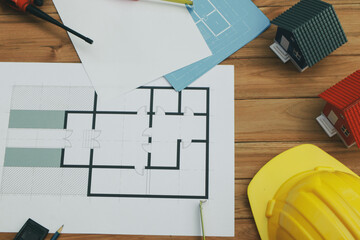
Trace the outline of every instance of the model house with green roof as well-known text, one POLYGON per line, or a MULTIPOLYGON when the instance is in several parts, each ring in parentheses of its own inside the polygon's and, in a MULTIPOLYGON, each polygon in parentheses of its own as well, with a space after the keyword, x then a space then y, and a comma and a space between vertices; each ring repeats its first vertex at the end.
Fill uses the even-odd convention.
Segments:
POLYGON ((320 0, 302 0, 270 22, 278 27, 274 44, 270 47, 284 63, 290 59, 301 72, 317 63, 348 41, 334 9, 332 5, 320 0))

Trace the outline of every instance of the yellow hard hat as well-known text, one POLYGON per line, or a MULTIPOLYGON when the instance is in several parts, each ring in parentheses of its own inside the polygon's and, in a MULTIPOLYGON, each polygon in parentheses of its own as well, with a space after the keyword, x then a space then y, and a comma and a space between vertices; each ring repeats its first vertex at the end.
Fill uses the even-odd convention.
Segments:
POLYGON ((255 221, 262 240, 287 239, 360 239, 360 177, 338 161, 314 145, 307 144, 296 147, 286 151, 272 159, 258 172, 250 183, 248 189, 248 196, 255 221))

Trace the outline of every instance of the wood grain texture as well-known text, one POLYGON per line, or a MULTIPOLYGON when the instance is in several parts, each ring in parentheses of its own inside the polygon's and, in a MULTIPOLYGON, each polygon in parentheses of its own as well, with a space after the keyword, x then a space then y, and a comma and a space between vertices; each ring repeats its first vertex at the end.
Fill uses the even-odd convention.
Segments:
MULTIPOLYGON (((0 61, 5 62, 80 62, 75 50, 68 36, 64 30, 44 21, 38 19, 32 16, 23 14, 21 15, 0 15, 0 61)), ((51 14, 55 19, 59 20, 58 15, 51 14)))
POLYGON ((301 98, 316 97, 322 92, 347 76, 351 74, 360 67, 360 56, 330 56, 320 62, 311 68, 300 74, 291 63, 283 64, 279 59, 271 58, 241 59, 229 59, 224 61, 223 64, 228 64, 235 65, 236 72, 235 93, 235 99, 251 99, 274 98, 301 98))
POLYGON ((235 176, 237 180, 244 179, 251 179, 263 165, 280 153, 290 148, 306 143, 313 144, 319 147, 337 159, 360 176, 360 156, 358 147, 347 149, 338 137, 334 137, 325 142, 308 141, 304 142, 243 142, 235 144, 236 164, 235 176))
MULTIPOLYGON (((284 64, 278 60, 269 48, 274 38, 276 27, 272 26, 256 39, 221 63, 235 65, 235 210, 235 237, 226 239, 259 239, 256 227, 253 220, 246 192, 248 184, 259 169, 271 159, 283 151, 300 144, 309 143, 315 144, 325 150, 360 175, 360 151, 355 147, 346 149, 338 137, 328 138, 315 120, 324 105, 324 101, 318 98, 318 94, 360 68, 360 0, 326 0, 333 4, 348 38, 349 42, 337 50, 328 57, 303 73, 299 73, 291 63, 284 64)), ((0 3, 0 61, 29 62, 81 62, 68 36, 64 30, 28 15, 20 13, 0 3)), ((200 240, 201 237, 148 236, 82 235, 64 234, 60 239, 75 240, 85 239, 92 240, 98 239, 107 240, 179 240, 200 240)), ((253 0, 271 20, 297 2, 297 0, 253 0)), ((60 20, 52 1, 46 0, 42 9, 56 19, 60 20)), ((15 233, 1 233, 0 240, 9 240, 14 238, 15 233)), ((207 238, 211 240, 218 240, 224 238, 207 238)))
POLYGON ((324 102, 322 99, 293 99, 241 100, 237 100, 235 107, 235 142, 245 142, 290 141, 324 141, 328 140, 328 136, 323 131, 316 121, 315 118, 320 115, 324 102))

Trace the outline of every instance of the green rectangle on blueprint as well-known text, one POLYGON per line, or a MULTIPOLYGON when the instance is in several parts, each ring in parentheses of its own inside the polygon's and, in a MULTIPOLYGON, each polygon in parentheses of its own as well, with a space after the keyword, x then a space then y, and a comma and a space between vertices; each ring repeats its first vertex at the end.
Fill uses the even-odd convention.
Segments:
POLYGON ((60 167, 61 158, 61 154, 62 150, 60 149, 55 149, 33 148, 6 148, 4 164, 5 167, 60 167))
POLYGON ((10 110, 9 128, 32 128, 55 129, 64 129, 64 123, 65 111, 38 110, 10 110))

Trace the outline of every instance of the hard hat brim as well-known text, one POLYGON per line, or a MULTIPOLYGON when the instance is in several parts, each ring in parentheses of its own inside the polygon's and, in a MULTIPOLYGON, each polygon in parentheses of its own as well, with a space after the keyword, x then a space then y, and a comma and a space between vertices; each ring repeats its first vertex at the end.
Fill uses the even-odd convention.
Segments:
POLYGON ((337 171, 345 172, 357 176, 357 175, 344 165, 334 158, 316 146, 309 144, 305 144, 290 149, 282 153, 275 157, 262 167, 254 177, 248 187, 248 196, 254 219, 259 233, 262 240, 269 240, 268 233, 267 219, 265 215, 268 201, 272 199, 280 186, 290 178, 302 172, 313 170, 318 167, 330 167, 337 171))

